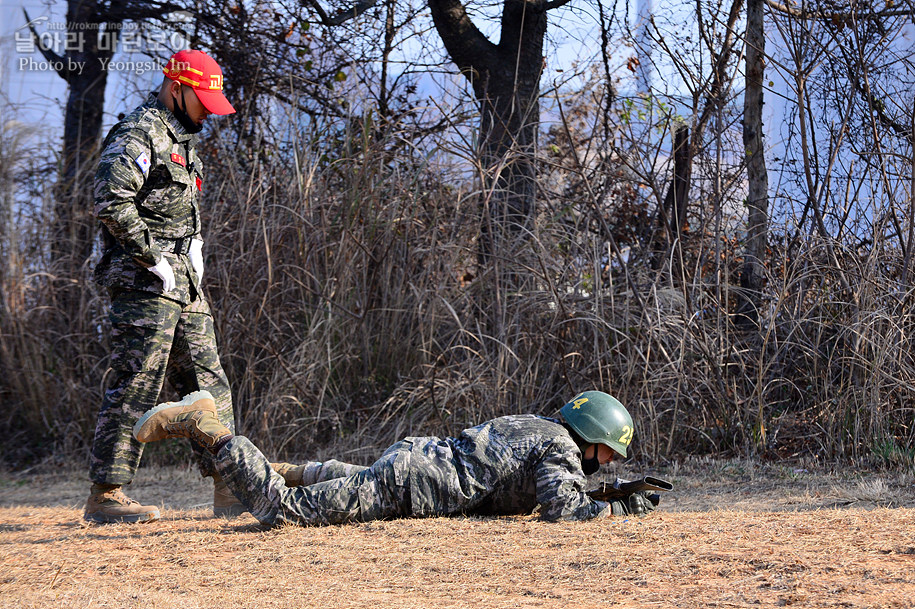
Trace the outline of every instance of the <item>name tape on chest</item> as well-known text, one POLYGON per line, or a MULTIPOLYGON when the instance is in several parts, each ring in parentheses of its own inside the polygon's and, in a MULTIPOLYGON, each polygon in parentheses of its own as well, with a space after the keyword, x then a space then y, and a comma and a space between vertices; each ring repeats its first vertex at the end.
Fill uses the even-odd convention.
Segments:
POLYGON ((141 170, 144 176, 147 176, 149 171, 150 165, 150 160, 148 155, 144 152, 137 156, 134 160, 137 165, 141 170))

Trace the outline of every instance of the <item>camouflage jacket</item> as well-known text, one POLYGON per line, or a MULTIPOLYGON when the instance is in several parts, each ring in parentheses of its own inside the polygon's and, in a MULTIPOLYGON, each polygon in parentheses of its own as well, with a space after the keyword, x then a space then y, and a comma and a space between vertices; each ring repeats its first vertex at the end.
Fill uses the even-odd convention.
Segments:
POLYGON ((96 282, 105 285, 162 293, 162 281, 147 268, 158 263, 164 255, 175 273, 177 286, 167 297, 186 303, 192 300, 191 291, 198 292, 199 284, 186 253, 190 240, 200 235, 199 196, 203 182, 203 167, 195 149, 199 137, 187 133, 170 110, 151 93, 147 100, 115 125, 106 137, 94 184, 95 213, 102 223, 103 243, 102 257, 95 269, 96 282))
POLYGON ((409 476, 411 511, 417 516, 463 512, 483 515, 531 513, 539 503, 541 517, 546 520, 583 520, 610 514, 607 503, 593 500, 585 494, 586 478, 581 468, 581 451, 560 421, 533 415, 515 415, 501 417, 463 431, 457 438, 408 438, 404 441, 411 445, 409 464, 401 474, 409 476))

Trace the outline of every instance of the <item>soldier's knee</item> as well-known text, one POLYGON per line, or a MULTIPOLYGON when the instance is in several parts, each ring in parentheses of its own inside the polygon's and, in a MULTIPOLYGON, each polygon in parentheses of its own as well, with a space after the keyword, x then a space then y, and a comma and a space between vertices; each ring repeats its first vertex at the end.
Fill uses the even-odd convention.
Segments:
POLYGON ((323 462, 317 475, 316 482, 338 478, 348 477, 359 473, 368 469, 368 467, 364 466, 347 463, 332 459, 323 462))
POLYGON ((369 472, 365 472, 366 477, 364 482, 358 486, 358 494, 361 520, 365 521, 407 516, 411 511, 409 491, 409 487, 395 483, 393 471, 389 469, 380 471, 374 469, 369 472))
POLYGON ((359 520, 364 522, 388 518, 399 515, 397 508, 389 499, 385 490, 374 477, 369 477, 366 481, 359 486, 357 490, 358 494, 359 508, 359 520))

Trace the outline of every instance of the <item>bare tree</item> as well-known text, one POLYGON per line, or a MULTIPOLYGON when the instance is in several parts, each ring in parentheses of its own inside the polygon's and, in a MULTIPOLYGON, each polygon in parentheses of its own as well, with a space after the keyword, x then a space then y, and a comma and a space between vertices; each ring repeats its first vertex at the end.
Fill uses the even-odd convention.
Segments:
MULTIPOLYGON (((670 252, 665 252, 661 258, 673 260, 682 259, 683 232, 687 224, 690 202, 697 199, 693 191, 696 159, 707 149, 708 130, 721 118, 733 93, 733 86, 737 71, 734 66, 742 48, 738 25, 743 15, 744 0, 734 0, 728 5, 720 3, 709 6, 701 2, 695 4, 696 33, 694 41, 690 42, 686 35, 671 37, 661 32, 654 20, 642 38, 652 40, 660 61, 666 61, 680 74, 689 93, 693 118, 689 123, 672 126, 674 167, 667 188, 656 187, 658 225, 667 236, 670 252)), ((720 201, 715 200, 715 206, 720 208, 720 201)))
POLYGON ((498 44, 489 41, 472 22, 461 2, 457 0, 430 0, 429 4, 436 27, 452 60, 470 82, 481 111, 480 158, 486 180, 483 207, 485 212, 482 227, 481 255, 484 260, 494 253, 494 247, 503 239, 525 238, 535 206, 536 187, 534 157, 539 120, 540 79, 543 67, 543 45, 547 27, 547 10, 564 5, 568 0, 549 2, 542 0, 505 0, 502 10, 501 37, 498 44))
POLYGON ((57 67, 57 74, 68 83, 68 95, 64 119, 64 132, 49 244, 51 264, 66 277, 72 277, 89 256, 92 248, 94 224, 90 219, 91 206, 79 196, 87 191, 87 180, 93 167, 101 132, 108 72, 103 68, 112 57, 120 35, 123 18, 123 2, 113 2, 108 6, 96 0, 69 0, 66 21, 68 37, 62 53, 43 45, 30 17, 24 9, 25 17, 40 51, 50 64, 57 67))
MULTIPOLYGON (((544 63, 543 51, 547 25, 547 11, 564 6, 570 0, 503 0, 499 43, 491 42, 473 22, 463 2, 459 0, 427 0, 436 29, 450 58, 471 85, 481 116, 478 149, 483 184, 480 259, 484 263, 512 242, 523 242, 529 237, 530 223, 536 207, 536 173, 534 160, 539 124, 540 81, 544 63)), ((338 24, 371 8, 377 0, 367 0, 334 16, 321 12, 325 24, 338 24)))

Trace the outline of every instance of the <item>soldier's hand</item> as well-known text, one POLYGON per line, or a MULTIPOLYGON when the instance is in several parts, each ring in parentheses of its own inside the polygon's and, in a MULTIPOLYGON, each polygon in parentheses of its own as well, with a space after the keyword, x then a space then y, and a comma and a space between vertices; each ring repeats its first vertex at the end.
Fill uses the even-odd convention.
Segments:
POLYGON ((642 516, 654 510, 660 501, 659 495, 644 491, 631 494, 625 498, 612 501, 611 506, 613 515, 627 515, 642 516))
POLYGON ((150 271, 162 280, 164 292, 169 292, 176 287, 176 280, 173 270, 164 255, 159 262, 154 266, 149 268, 150 271))
POLYGON ((202 251, 203 241, 199 239, 194 238, 191 242, 188 255, 193 269, 197 276, 198 282, 202 281, 202 278, 204 270, 204 265, 202 251))
POLYGON ((631 513, 638 516, 644 515, 654 510, 660 501, 660 496, 656 493, 652 494, 646 491, 634 493, 628 497, 628 501, 631 513))

